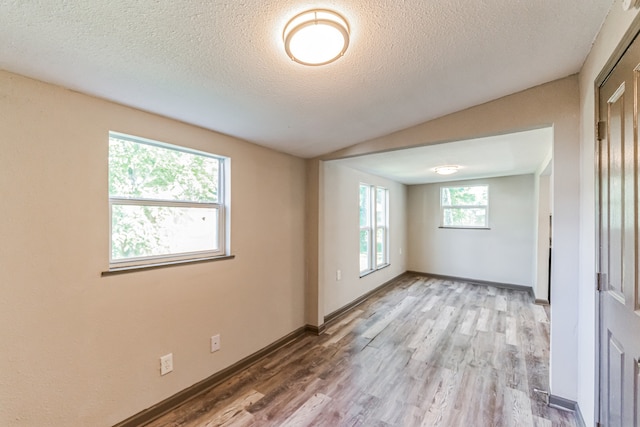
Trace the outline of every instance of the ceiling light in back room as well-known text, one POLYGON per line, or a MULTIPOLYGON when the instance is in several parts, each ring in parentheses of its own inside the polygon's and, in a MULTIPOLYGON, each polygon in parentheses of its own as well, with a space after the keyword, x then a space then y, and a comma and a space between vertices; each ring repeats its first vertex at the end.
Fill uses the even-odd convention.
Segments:
POLYGON ((289 21, 283 30, 283 39, 286 53, 292 60, 301 64, 315 66, 328 64, 335 61, 343 56, 348 47, 350 30, 346 19, 339 14, 330 10, 322 9, 315 9, 298 14, 289 21))
POLYGON ((439 166, 435 168, 434 169, 435 172, 440 175, 450 175, 458 172, 460 166, 456 165, 447 165, 443 166, 439 166))

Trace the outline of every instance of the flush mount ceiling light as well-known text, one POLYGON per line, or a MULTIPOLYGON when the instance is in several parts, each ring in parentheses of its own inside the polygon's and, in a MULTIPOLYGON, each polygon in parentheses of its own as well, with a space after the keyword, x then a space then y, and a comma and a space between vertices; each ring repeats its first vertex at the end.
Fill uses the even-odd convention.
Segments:
POLYGON ((315 66, 328 64, 340 58, 345 52, 349 44, 349 27, 347 21, 339 14, 330 10, 322 9, 315 9, 298 14, 289 21, 283 30, 283 39, 286 53, 292 60, 301 64, 315 66))
POLYGON ((447 165, 445 166, 441 166, 434 168, 434 170, 437 174, 442 175, 450 175, 458 172, 458 171, 460 167, 456 165, 447 165))

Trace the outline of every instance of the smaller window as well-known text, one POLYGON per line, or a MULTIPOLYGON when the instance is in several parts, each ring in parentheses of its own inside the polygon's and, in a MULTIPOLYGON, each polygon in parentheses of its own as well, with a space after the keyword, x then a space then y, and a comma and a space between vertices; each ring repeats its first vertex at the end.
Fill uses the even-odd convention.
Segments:
POLYGON ((441 226, 453 228, 488 228, 488 185, 480 185, 476 186, 441 187, 440 195, 441 215, 441 226))

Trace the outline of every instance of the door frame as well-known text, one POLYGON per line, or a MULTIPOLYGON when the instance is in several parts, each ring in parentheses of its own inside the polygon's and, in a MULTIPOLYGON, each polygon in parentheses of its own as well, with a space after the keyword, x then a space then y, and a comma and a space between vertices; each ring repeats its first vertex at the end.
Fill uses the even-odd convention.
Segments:
POLYGON ((595 131, 594 152, 594 158, 595 186, 594 190, 595 202, 595 255, 594 288, 597 293, 595 308, 596 327, 595 334, 595 364, 596 368, 595 377, 595 416, 596 422, 600 422, 602 413, 600 392, 601 364, 600 355, 602 342, 601 331, 601 298, 599 290, 598 275, 600 271, 601 241, 600 237, 601 229, 601 196, 600 173, 601 164, 600 153, 601 140, 599 138, 598 126, 600 115, 600 87, 604 84, 611 73, 635 39, 640 36, 640 14, 638 14, 631 24, 594 81, 594 127, 595 131))

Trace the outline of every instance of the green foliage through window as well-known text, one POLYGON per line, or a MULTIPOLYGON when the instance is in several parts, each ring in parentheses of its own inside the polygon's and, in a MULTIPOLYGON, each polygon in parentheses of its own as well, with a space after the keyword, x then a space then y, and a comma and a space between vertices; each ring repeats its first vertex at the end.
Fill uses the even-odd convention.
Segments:
POLYGON ((109 136, 109 197, 173 200, 218 203, 218 172, 220 165, 220 159, 178 150, 166 148, 128 139, 123 137, 109 136))

